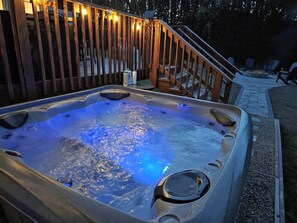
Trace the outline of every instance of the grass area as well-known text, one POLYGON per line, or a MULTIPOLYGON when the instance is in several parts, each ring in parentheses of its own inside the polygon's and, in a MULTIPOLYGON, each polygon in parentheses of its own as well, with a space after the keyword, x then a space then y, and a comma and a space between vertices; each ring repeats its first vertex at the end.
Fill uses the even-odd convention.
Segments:
POLYGON ((286 222, 297 222, 297 201, 296 203, 297 195, 297 130, 297 86, 292 84, 288 86, 270 89, 269 92, 275 118, 280 119, 282 141, 283 161, 284 186, 285 188, 285 200, 286 222))

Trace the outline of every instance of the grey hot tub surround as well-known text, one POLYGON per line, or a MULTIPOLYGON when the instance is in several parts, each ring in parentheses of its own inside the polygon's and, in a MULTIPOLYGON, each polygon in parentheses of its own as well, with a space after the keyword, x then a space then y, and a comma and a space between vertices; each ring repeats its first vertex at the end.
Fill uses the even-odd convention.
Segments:
MULTIPOLYGON (((120 100, 123 96, 125 100, 138 101, 146 104, 176 109, 181 104, 189 106, 193 113, 212 120, 210 125, 223 125, 227 130, 221 142, 221 149, 225 151, 225 155, 208 163, 202 168, 195 170, 189 170, 182 174, 176 173, 173 177, 164 179, 159 184, 160 188, 156 190, 156 196, 152 200, 152 205, 157 209, 157 216, 147 222, 233 222, 239 206, 249 164, 252 145, 252 127, 249 115, 238 107, 152 92, 115 86, 106 86, 100 88, 12 106, 0 108, 0 134, 5 134, 8 128, 13 129, 25 123, 31 123, 46 120, 60 113, 79 108, 104 100, 120 100), (193 188, 192 192, 183 191, 181 186, 174 185, 184 181, 194 185, 184 188, 193 188), (177 201, 176 195, 190 198, 177 201), (176 192, 174 188, 178 188, 176 192)), ((0 221, 9 222, 94 222, 144 222, 97 201, 86 197, 56 181, 51 179, 28 167, 22 159, 21 155, 12 151, 7 151, 3 148, 0 152, 0 221)))

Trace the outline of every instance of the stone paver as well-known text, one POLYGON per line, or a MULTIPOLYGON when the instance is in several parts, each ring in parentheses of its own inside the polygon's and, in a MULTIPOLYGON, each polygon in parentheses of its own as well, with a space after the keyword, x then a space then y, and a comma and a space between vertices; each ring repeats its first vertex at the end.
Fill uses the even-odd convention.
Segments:
POLYGON ((268 78, 256 78, 237 74, 234 82, 238 83, 243 87, 243 91, 240 99, 237 105, 243 109, 247 112, 253 115, 257 115, 269 118, 272 118, 273 116, 271 111, 270 102, 267 96, 267 92, 269 88, 281 86, 286 85, 281 81, 276 82, 276 75, 269 75, 268 78))
POLYGON ((269 222, 280 223, 284 222, 284 216, 279 213, 284 213, 284 209, 282 191, 280 187, 280 182, 282 182, 282 174, 278 167, 281 162, 278 158, 278 153, 281 152, 281 147, 279 147, 280 136, 278 134, 279 126, 274 118, 268 93, 268 89, 285 85, 282 81, 276 82, 276 75, 269 75, 268 78, 258 78, 241 75, 236 75, 235 82, 239 84, 243 87, 242 93, 236 105, 242 108, 252 116, 253 126, 253 149, 247 181, 236 221, 237 223, 256 222, 269 222))

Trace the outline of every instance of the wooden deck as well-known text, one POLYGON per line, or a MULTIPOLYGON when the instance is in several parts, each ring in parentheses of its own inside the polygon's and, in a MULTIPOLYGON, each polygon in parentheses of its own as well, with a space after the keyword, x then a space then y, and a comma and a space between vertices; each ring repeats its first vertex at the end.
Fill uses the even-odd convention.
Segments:
POLYGON ((217 52, 210 52, 208 56, 194 47, 192 42, 182 36, 164 22, 158 19, 148 20, 141 17, 115 10, 101 7, 87 2, 70 0, 55 0, 51 1, 39 0, 32 0, 32 14, 25 14, 24 1, 13 0, 8 1, 9 11, 0 11, 0 106, 43 98, 110 84, 122 84, 122 73, 124 68, 129 68, 138 72, 138 79, 151 79, 154 86, 158 87, 161 79, 167 78, 171 87, 177 88, 181 95, 215 101, 219 101, 227 103, 233 77, 230 73, 230 67, 226 68, 222 61, 217 62, 217 52))

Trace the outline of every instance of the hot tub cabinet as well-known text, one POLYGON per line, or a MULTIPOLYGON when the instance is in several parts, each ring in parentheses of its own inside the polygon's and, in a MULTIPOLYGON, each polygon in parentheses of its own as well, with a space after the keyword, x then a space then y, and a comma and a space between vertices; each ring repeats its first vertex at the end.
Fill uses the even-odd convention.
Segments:
MULTIPOLYGON (((245 182, 250 160, 252 145, 252 123, 248 114, 239 108, 234 106, 197 100, 119 86, 106 86, 95 89, 2 108, 0 110, 0 167, 0 222, 7 222, 130 222, 227 222, 233 222, 236 217, 245 182), (180 171, 162 175, 162 171, 158 176, 158 182, 153 182, 154 186, 152 191, 148 208, 154 210, 150 217, 142 218, 134 214, 129 214, 84 195, 70 187, 72 183, 71 178, 54 179, 33 168, 26 161, 25 155, 18 148, 13 146, 13 141, 8 146, 4 143, 13 137, 14 132, 23 126, 45 121, 62 113, 86 107, 98 103, 111 103, 115 101, 122 101, 123 105, 130 102, 136 102, 145 106, 152 106, 172 110, 184 117, 199 117, 204 127, 216 131, 220 136, 219 155, 210 156, 211 160, 204 163, 195 164, 188 169, 182 169, 180 165, 188 160, 178 161, 180 171)), ((148 174, 154 174, 157 172, 149 165, 148 174)), ((180 137, 183 138, 187 132, 184 127, 180 137)), ((195 145, 190 145, 191 153, 195 153, 195 145)), ((47 144, 47 135, 45 134, 43 143, 47 144)), ((124 169, 126 168, 117 163, 117 168, 124 169)), ((203 154, 207 157, 207 147, 203 154)), ((166 166, 163 172, 171 167, 166 166)), ((149 159, 145 157, 145 162, 149 159)))

